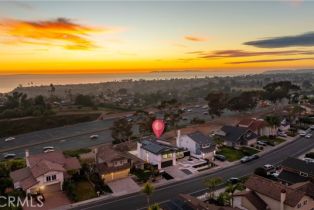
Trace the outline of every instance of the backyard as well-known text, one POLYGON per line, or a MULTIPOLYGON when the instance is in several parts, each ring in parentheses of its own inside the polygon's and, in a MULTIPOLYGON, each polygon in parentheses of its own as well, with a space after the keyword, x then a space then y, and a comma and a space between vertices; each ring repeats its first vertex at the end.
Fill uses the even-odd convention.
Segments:
POLYGON ((257 153, 259 151, 252 148, 244 147, 242 147, 238 149, 232 147, 224 146, 222 147, 221 147, 217 153, 217 154, 224 155, 228 161, 232 162, 240 159, 244 156, 249 156, 257 153))

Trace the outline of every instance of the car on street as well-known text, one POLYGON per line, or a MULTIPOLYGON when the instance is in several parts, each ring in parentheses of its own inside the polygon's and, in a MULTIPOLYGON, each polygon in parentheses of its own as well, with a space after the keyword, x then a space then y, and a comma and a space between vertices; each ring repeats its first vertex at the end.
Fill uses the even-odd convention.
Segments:
POLYGON ((252 160, 258 159, 260 157, 258 155, 254 154, 255 155, 251 155, 250 158, 252 160))
POLYGON ((227 182, 232 184, 236 184, 240 182, 241 180, 239 178, 235 177, 232 177, 228 179, 227 182))
POLYGON ((220 161, 225 161, 226 159, 227 158, 223 155, 218 154, 214 155, 214 158, 220 161))
POLYGON ((16 157, 16 154, 12 153, 7 153, 3 155, 4 159, 12 159, 16 157))
POLYGON ((15 140, 15 137, 9 137, 4 140, 6 142, 10 141, 15 140))
POLYGON ((300 132, 299 134, 301 137, 305 137, 307 134, 307 133, 303 131, 304 132, 300 132))
POLYGON ((240 161, 241 163, 245 163, 250 161, 251 160, 249 156, 245 156, 241 158, 240 161))
POLYGON ((303 158, 303 162, 304 161, 308 163, 314 163, 314 159, 310 158, 303 158))
POLYGON ((257 141, 257 144, 263 146, 267 146, 267 142, 263 141, 257 141))
POLYGON ((99 138, 99 135, 98 135, 94 134, 96 135, 92 135, 91 134, 90 139, 94 140, 99 138))
POLYGON ((311 125, 310 128, 312 130, 314 130, 314 125, 311 125))
POLYGON ((47 147, 43 147, 43 152, 46 153, 55 151, 53 146, 45 146, 47 147))
POLYGON ((305 138, 309 138, 308 139, 312 137, 312 134, 310 133, 306 135, 305 138))

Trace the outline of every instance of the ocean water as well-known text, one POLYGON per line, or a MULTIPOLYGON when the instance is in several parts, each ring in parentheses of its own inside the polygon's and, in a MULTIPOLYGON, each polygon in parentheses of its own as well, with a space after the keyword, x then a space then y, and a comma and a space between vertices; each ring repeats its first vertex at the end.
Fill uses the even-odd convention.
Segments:
POLYGON ((55 85, 75 84, 96 83, 106 82, 113 81, 119 81, 129 79, 137 80, 142 79, 148 80, 159 79, 184 78, 200 78, 218 76, 233 76, 245 74, 244 72, 224 72, 202 71, 186 71, 172 72, 160 72, 140 73, 118 74, 32 74, 10 75, 0 75, 0 93, 6 93, 11 91, 15 88, 21 85, 24 87, 31 86, 35 86, 50 85, 51 83, 55 85))

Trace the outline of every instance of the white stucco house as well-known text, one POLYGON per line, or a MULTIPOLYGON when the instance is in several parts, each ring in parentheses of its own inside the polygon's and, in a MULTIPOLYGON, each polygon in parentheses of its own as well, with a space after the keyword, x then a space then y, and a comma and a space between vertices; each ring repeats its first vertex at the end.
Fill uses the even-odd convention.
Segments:
POLYGON ((180 130, 177 131, 176 143, 177 147, 185 149, 189 151, 190 151, 190 155, 197 158, 200 158, 212 160, 215 154, 216 149, 216 145, 211 137, 207 136, 202 133, 197 131, 189 134, 183 135, 182 136, 180 130))
POLYGON ((185 157, 183 151, 176 147, 169 144, 166 144, 156 140, 152 139, 143 139, 137 143, 137 156, 141 159, 150 164, 155 165, 160 169, 164 168, 169 166, 176 165, 176 160, 179 158, 185 157))
POLYGON ((56 151, 51 152, 47 153, 43 153, 34 155, 30 155, 28 150, 26 150, 25 155, 26 163, 27 167, 11 172, 10 175, 13 181, 15 189, 21 188, 28 193, 32 193, 40 191, 44 192, 45 188, 54 185, 59 185, 61 190, 65 178, 68 178, 70 175, 66 172, 79 170, 81 167, 79 162, 77 158, 71 157, 65 157, 62 152, 56 151))

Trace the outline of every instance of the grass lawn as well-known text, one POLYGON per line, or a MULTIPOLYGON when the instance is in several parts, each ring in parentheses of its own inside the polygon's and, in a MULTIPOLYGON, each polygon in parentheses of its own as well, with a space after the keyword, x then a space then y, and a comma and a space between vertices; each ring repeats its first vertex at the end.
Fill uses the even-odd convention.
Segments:
POLYGON ((285 139, 277 137, 275 138, 270 138, 266 136, 263 136, 258 139, 266 142, 270 145, 274 146, 282 143, 285 142, 285 139))
POLYGON ((257 153, 258 151, 252 148, 248 148, 244 147, 239 149, 237 149, 230 147, 224 146, 219 149, 221 150, 216 153, 219 154, 220 154, 225 156, 228 161, 232 162, 240 159, 244 156, 247 156, 252 155, 257 153))
POLYGON ((87 181, 81 181, 77 183, 76 184, 75 191, 76 197, 78 201, 82 201, 87 200, 92 198, 97 197, 97 195, 92 185, 87 181))

